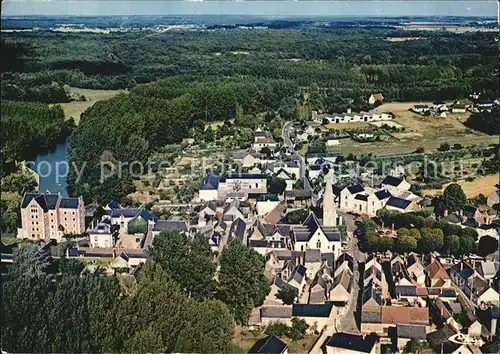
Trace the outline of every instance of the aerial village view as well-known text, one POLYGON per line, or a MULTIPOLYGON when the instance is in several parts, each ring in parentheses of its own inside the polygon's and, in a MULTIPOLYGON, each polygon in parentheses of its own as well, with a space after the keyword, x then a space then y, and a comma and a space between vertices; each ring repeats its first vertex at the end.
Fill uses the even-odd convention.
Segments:
POLYGON ((268 2, 258 11, 269 11, 265 16, 239 9, 251 2, 143 2, 103 1, 71 2, 59 0, 36 2, 14 0, 2 2, 1 41, 1 353, 293 353, 332 354, 439 353, 470 354, 499 352, 500 110, 497 1, 442 1, 428 8, 425 1, 389 2, 268 2))

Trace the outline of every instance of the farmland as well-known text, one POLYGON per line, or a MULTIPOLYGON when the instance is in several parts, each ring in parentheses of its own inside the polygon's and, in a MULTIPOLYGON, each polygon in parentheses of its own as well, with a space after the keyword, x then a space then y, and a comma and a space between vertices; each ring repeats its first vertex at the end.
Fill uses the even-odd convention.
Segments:
POLYGON ((498 143, 498 137, 488 135, 471 130, 463 125, 469 114, 450 114, 446 117, 422 116, 408 110, 415 104, 432 104, 428 102, 406 102, 404 103, 391 103, 380 106, 377 110, 380 112, 392 112, 395 116, 395 122, 406 129, 403 131, 390 134, 395 140, 387 141, 380 141, 360 144, 356 142, 347 140, 342 142, 342 153, 347 154, 351 153, 364 154, 387 155, 413 153, 418 147, 423 147, 427 153, 435 151, 444 141, 451 145, 457 143, 463 146, 478 145, 486 145, 498 143))
MULTIPOLYGON (((460 181, 456 183, 460 184, 464 192, 468 198, 472 198, 480 194, 487 196, 495 190, 495 184, 499 183, 499 179, 498 175, 492 175, 478 178, 473 181, 460 181)), ((442 189, 426 189, 421 192, 425 195, 441 195, 444 189, 448 185, 444 185, 442 189)))

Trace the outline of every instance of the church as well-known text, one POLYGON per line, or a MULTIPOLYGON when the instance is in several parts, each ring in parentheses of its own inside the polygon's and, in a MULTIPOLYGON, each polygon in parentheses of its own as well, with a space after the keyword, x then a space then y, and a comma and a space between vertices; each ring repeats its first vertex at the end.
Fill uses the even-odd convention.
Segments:
POLYGON ((335 260, 340 256, 341 250, 341 236, 337 227, 341 222, 341 218, 339 218, 334 200, 333 189, 331 182, 327 181, 323 199, 323 219, 321 223, 312 211, 302 225, 294 226, 291 231, 293 247, 295 251, 305 251, 309 249, 319 249, 322 253, 333 253, 335 260))

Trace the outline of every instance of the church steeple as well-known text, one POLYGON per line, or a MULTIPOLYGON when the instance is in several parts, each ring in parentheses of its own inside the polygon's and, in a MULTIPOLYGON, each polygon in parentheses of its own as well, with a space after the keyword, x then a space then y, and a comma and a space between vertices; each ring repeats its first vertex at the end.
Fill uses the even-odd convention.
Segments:
POLYGON ((332 183, 329 179, 326 183, 325 191, 323 197, 323 226, 337 226, 337 213, 334 198, 332 183))

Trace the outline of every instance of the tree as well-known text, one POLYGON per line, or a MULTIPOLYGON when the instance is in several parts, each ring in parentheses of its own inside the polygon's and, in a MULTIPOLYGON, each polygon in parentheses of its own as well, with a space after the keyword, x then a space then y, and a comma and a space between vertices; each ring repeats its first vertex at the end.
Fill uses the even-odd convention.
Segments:
POLYGON ((440 250, 443 246, 444 241, 444 237, 443 233, 440 229, 436 229, 422 228, 421 231, 422 238, 418 242, 418 248, 420 253, 429 253, 440 250))
POLYGON ((271 194, 281 195, 286 189, 287 184, 285 180, 278 177, 273 177, 269 179, 268 180, 268 192, 271 194))
POLYGON ((450 149, 450 144, 446 142, 445 142, 441 144, 438 149, 440 151, 449 151, 450 149))
POLYGON ((377 250, 380 252, 385 252, 390 250, 393 248, 394 244, 393 238, 391 237, 381 236, 383 237, 379 237, 377 243, 377 250))
POLYGON ((254 250, 243 245, 239 239, 233 239, 225 249, 221 252, 220 259, 219 284, 217 294, 217 298, 226 304, 235 321, 239 323, 246 323, 251 310, 255 307, 259 306, 263 302, 269 291, 268 285, 263 273, 265 263, 265 259, 254 250))
POLYGON ((460 210, 464 207, 467 202, 467 198, 460 185, 456 184, 457 183, 452 183, 445 188, 443 195, 445 204, 450 212, 455 212, 460 210))
POLYGON ((325 142, 319 139, 316 139, 311 142, 308 147, 308 153, 326 153, 326 151, 327 151, 325 142))
POLYGON ((192 238, 188 238, 184 233, 176 231, 164 231, 154 238, 153 245, 150 251, 151 257, 155 262, 159 263, 166 272, 181 288, 186 295, 200 299, 209 298, 213 296, 215 286, 213 278, 215 273, 216 266, 213 260, 213 255, 206 238, 201 234, 195 234, 192 238))
POLYGON ((413 354, 417 354, 422 352, 430 347, 430 345, 427 341, 423 341, 412 339, 405 345, 405 346, 403 350, 404 353, 413 354))
POLYGON ((499 241, 496 239, 490 236, 482 236, 479 240, 477 254, 480 256, 484 257, 490 254, 495 252, 499 247, 499 241))
POLYGON ((281 289, 279 289, 276 295, 275 294, 276 298, 282 300, 285 305, 290 305, 294 303, 298 293, 297 289, 289 285, 285 284, 281 289))
POLYGON ((215 134, 211 126, 209 126, 205 129, 204 134, 204 141, 207 142, 213 142, 215 139, 215 134))
POLYGON ((472 237, 464 236, 463 235, 460 239, 460 254, 462 255, 466 255, 475 254, 477 249, 475 241, 472 237))
POLYGON ((397 251, 401 253, 410 252, 412 252, 416 250, 417 246, 417 240, 414 238, 408 235, 404 235, 400 236, 398 231, 398 235, 395 241, 395 246, 397 251))
POLYGON ((161 337, 157 331, 151 327, 149 327, 132 334, 131 338, 126 340, 124 344, 124 348, 125 352, 134 353, 155 353, 164 352, 163 342, 161 337))
POLYGON ((285 217, 285 222, 288 224, 302 224, 306 219, 309 215, 309 210, 307 209, 299 209, 289 212, 285 217))
POLYGON ((292 321, 292 325, 289 331, 288 337, 294 341, 297 341, 303 338, 304 338, 305 334, 309 327, 305 320, 296 318, 292 318, 291 323, 292 321))
POLYGON ((448 237, 445 237, 444 242, 444 249, 448 250, 451 254, 455 256, 459 256, 460 254, 460 237, 456 235, 452 235, 448 237))

